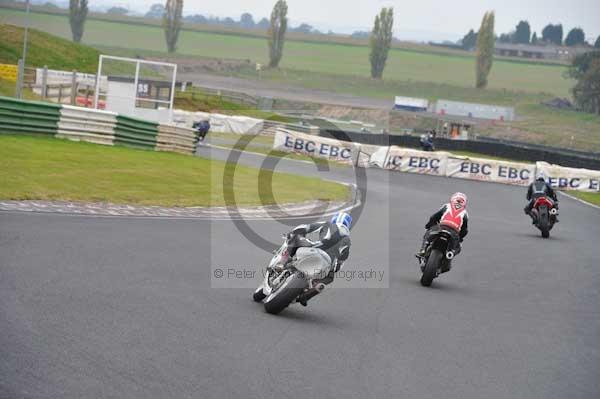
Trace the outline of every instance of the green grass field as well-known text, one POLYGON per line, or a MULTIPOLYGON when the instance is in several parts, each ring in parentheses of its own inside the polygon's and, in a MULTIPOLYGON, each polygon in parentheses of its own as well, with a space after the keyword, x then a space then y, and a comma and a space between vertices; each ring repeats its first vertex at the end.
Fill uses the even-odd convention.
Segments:
MULTIPOLYGON (((442 55, 404 49, 391 49, 385 73, 386 79, 414 82, 432 82, 467 87, 474 86, 474 57, 450 54, 442 55)), ((368 60, 369 48, 362 46, 294 41, 287 41, 281 67, 316 72, 334 72, 338 74, 368 77, 370 69, 368 60)), ((572 82, 562 77, 565 66, 496 60, 490 76, 490 88, 525 91, 534 93, 547 92, 556 95, 567 95, 572 82)), ((222 58, 248 59, 264 64, 267 60, 267 44, 265 39, 253 37, 193 31, 182 31, 178 45, 180 54, 222 58)), ((164 34, 161 28, 156 26, 130 25, 106 21, 88 20, 83 42, 91 45, 121 47, 144 50, 165 50, 164 34)), ((71 38, 66 16, 32 13, 31 22, 33 27, 65 38, 71 38)), ((0 20, 15 24, 22 24, 24 12, 0 8, 0 20)))
MULTIPOLYGON (((16 83, 11 81, 0 79, 0 96, 4 96, 13 97, 16 91, 16 83)), ((38 100, 41 98, 29 89, 24 89, 22 93, 23 99, 32 100, 38 100)))
MULTIPOLYGON (((74 43, 70 40, 61 39, 47 33, 32 29, 29 33, 27 65, 39 67, 46 65, 51 69, 57 69, 69 71, 76 70, 83 72, 93 73, 97 71, 99 51, 90 47, 74 43)), ((16 64, 21 57, 23 42, 23 30, 11 25, 3 24, 3 9, 0 9, 0 63, 16 64)))
MULTIPOLYGON (((27 200, 25 199, 86 201, 128 204, 173 206, 224 206, 223 191, 223 178, 225 163, 178 154, 135 150, 122 147, 111 147, 44 137, 0 135, 0 199, 27 200)), ((273 172, 272 183, 275 202, 281 204, 315 199, 332 200, 343 200, 349 195, 346 186, 317 179, 273 172)), ((233 186, 237 202, 239 206, 258 205, 262 202, 258 184, 258 169, 236 166, 233 186)), ((266 203, 273 202, 265 199, 266 203)))

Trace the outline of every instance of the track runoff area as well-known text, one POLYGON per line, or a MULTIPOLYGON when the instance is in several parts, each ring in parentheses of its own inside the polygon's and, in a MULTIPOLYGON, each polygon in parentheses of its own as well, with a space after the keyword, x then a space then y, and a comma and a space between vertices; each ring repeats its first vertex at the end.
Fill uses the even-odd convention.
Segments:
MULTIPOLYGON (((599 395, 600 276, 595 245, 600 232, 599 211, 571 199, 561 200, 561 219, 549 240, 542 240, 523 213, 524 187, 368 169, 359 177, 355 169, 332 166, 319 172, 314 164, 283 159, 267 165, 264 157, 242 153, 238 163, 354 183, 364 188, 363 202, 352 232, 352 249, 345 270, 364 272, 340 278, 305 308, 294 304, 277 316, 268 315, 250 296, 283 233, 305 220, 252 220, 243 227, 228 220, 179 220, 69 216, 42 214, 0 213, 0 316, 3 332, 0 341, 0 397, 104 397, 137 398, 192 397, 214 398, 233 397, 258 398, 281 396, 296 398, 434 397, 455 398, 593 398, 599 395), (426 219, 457 190, 469 195, 470 232, 450 271, 425 289, 419 283, 420 271, 413 256, 419 245, 426 219)), ((228 151, 203 149, 205 157, 229 159, 228 151)))

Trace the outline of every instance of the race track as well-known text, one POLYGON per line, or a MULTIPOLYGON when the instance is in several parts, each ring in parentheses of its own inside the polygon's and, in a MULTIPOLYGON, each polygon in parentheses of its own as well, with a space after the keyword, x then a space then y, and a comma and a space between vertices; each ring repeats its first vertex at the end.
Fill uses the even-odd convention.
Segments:
MULTIPOLYGON (((231 221, 108 218, 0 212, 0 398, 461 398, 600 398, 600 267, 596 240, 600 237, 600 211, 564 197, 561 201, 561 220, 548 240, 542 240, 523 213, 524 188, 389 172, 371 169, 366 171, 368 188, 364 210, 353 232, 352 264, 383 268, 388 272, 389 289, 333 289, 314 299, 307 308, 292 306, 279 316, 269 315, 251 299, 252 289, 211 289, 211 271, 215 264, 263 266, 271 256, 245 239, 231 221), (452 271, 435 281, 431 289, 421 287, 414 257, 426 220, 454 190, 470 195, 470 233, 452 271)), ((275 243, 287 227, 276 221, 255 221, 248 224, 275 243)), ((305 174, 316 173, 314 165, 282 160, 277 169, 305 174)), ((326 177, 351 182, 354 176, 350 168, 332 168, 326 177)), ((256 165, 261 159, 247 154, 242 162, 256 165)), ((212 157, 226 157, 221 151, 213 151, 212 157)))

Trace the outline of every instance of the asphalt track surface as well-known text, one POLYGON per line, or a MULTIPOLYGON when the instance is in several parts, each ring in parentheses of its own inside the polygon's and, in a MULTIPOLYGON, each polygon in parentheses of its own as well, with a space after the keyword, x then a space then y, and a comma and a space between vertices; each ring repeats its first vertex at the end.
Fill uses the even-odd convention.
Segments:
MULTIPOLYGON (((600 398, 600 268, 596 241, 600 235, 600 212, 570 199, 562 199, 561 220, 548 240, 542 240, 522 213, 524 188, 370 170, 365 208, 353 232, 352 263, 389 268, 389 289, 333 289, 314 299, 307 309, 294 305, 278 316, 269 315, 251 299, 251 289, 211 289, 211 271, 215 264, 264 265, 271 255, 246 240, 230 221, 101 218, 40 214, 0 213, 0 398, 497 398, 600 398), (470 194, 471 232, 450 273, 435 281, 431 289, 421 287, 413 254, 418 245, 426 218, 456 189, 470 194)), ((249 225, 275 242, 286 228, 277 221, 256 221, 249 225)), ((282 160, 276 169, 314 175, 314 165, 282 160)), ((354 179, 351 169, 333 167, 327 177, 347 181, 354 179)), ((243 163, 257 164, 261 158, 245 155, 243 163)), ((214 150, 213 157, 225 156, 214 150)))

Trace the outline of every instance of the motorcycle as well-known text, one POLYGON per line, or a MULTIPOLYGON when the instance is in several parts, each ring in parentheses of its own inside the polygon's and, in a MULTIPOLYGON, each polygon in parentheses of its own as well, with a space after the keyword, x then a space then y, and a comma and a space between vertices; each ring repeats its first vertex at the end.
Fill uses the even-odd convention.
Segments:
POLYGON ((555 206, 554 202, 548 197, 543 196, 536 199, 532 208, 532 212, 534 213, 534 218, 536 227, 540 230, 543 238, 549 238, 549 232, 553 227, 556 221, 556 216, 558 215, 558 211, 555 206))
POLYGON ((315 292, 309 292, 311 286, 318 294, 324 290, 325 285, 315 281, 328 275, 332 267, 329 255, 325 252, 317 248, 313 248, 311 241, 301 236, 283 235, 284 241, 280 248, 276 250, 266 270, 262 284, 255 291, 252 298, 257 302, 263 302, 266 312, 273 314, 278 314, 291 304, 300 302, 313 296, 315 292), (290 259, 290 252, 296 247, 295 255, 290 259))
POLYGON ((451 260, 456 256, 457 252, 454 248, 453 242, 458 239, 456 233, 443 229, 437 231, 431 232, 429 238, 429 244, 425 251, 425 255, 419 258, 422 276, 420 281, 422 285, 427 287, 431 286, 433 280, 441 274, 449 271, 451 267, 451 260))

